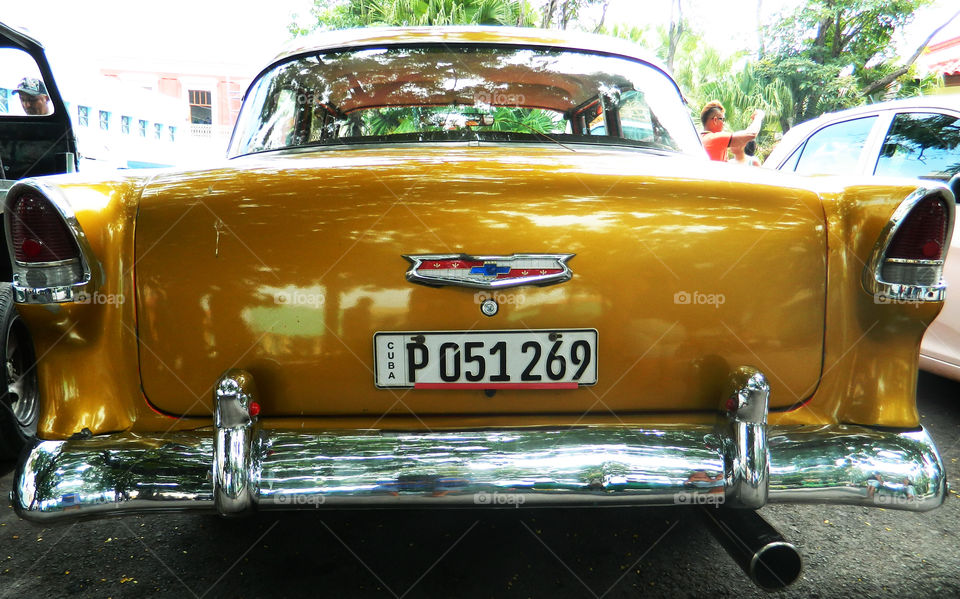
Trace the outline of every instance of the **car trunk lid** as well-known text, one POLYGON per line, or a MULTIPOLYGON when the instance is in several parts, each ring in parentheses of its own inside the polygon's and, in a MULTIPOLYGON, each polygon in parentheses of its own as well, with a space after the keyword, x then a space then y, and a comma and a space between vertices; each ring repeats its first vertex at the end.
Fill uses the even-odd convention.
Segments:
MULTIPOLYGON (((157 409, 174 415, 210 415, 212 389, 221 372, 233 367, 248 369, 258 382, 265 416, 294 416, 414 414, 563 414, 695 411, 716 409, 726 374, 737 365, 755 365, 770 377, 772 406, 789 406, 811 395, 819 382, 823 349, 826 241, 821 205, 813 192, 776 186, 770 173, 634 151, 568 150, 553 146, 484 147, 456 146, 276 153, 240 158, 217 170, 160 176, 145 190, 138 217, 136 278, 141 377, 146 398, 157 409), (545 363, 556 333, 594 331, 595 384, 531 388, 377 388, 375 373, 389 358, 374 351, 374 335, 399 334, 397 349, 419 333, 517 331, 520 346, 537 334, 545 363), (517 253, 565 255, 573 277, 563 282, 485 290, 457 285, 427 286, 406 280, 411 255, 486 257, 510 257, 517 253), (482 311, 486 298, 498 302, 495 316, 482 311), (738 173, 753 179, 751 184, 730 182, 738 173)), ((482 349, 491 372, 499 363, 494 332, 482 349)), ((574 336, 560 353, 572 368, 574 336)), ((478 371, 458 356, 464 374, 478 371)), ((510 368, 523 370, 519 356, 510 368)))

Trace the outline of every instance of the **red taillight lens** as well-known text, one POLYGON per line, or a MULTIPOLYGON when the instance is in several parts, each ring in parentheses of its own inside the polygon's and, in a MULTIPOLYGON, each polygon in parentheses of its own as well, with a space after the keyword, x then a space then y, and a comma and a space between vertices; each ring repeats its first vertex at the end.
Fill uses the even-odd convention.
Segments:
POLYGON ((945 245, 948 222, 948 208, 939 197, 928 197, 918 203, 901 224, 894 236, 885 255, 886 259, 929 260, 943 260, 943 249, 945 245))
POLYGON ((25 194, 15 200, 10 220, 12 244, 16 260, 23 263, 33 263, 56 262, 80 258, 80 251, 73 237, 58 211, 49 201, 39 195, 25 194))

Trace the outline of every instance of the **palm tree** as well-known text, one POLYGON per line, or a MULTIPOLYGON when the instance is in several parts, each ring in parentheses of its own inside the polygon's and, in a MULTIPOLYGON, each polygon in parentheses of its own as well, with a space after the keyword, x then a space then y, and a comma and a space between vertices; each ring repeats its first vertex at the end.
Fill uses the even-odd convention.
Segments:
POLYGON ((534 24, 535 12, 529 5, 528 0, 350 0, 344 4, 333 3, 329 0, 316 0, 311 12, 317 23, 305 29, 294 23, 288 29, 295 35, 304 35, 315 29, 336 29, 352 27, 377 26, 467 25, 515 25, 530 26, 534 24))
POLYGON ((774 80, 768 83, 762 83, 757 76, 752 63, 746 63, 739 71, 729 70, 719 77, 705 83, 697 89, 697 96, 700 101, 696 106, 701 106, 711 100, 720 100, 726 109, 728 125, 735 130, 745 129, 749 124, 753 112, 761 108, 766 114, 766 122, 771 123, 779 123, 781 115, 792 114, 793 106, 792 96, 788 88, 782 81, 774 80))

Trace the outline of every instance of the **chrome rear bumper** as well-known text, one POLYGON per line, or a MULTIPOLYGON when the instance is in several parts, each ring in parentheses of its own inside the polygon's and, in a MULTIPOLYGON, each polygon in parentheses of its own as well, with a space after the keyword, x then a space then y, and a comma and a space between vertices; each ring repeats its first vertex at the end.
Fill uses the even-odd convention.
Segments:
POLYGON ((248 373, 229 370, 219 382, 214 430, 145 437, 127 433, 80 440, 38 442, 26 455, 16 474, 13 496, 14 508, 25 519, 45 522, 84 517, 171 510, 198 510, 237 515, 256 510, 375 506, 640 505, 712 504, 756 508, 770 502, 839 503, 924 511, 942 504, 946 490, 943 466, 933 442, 925 431, 891 432, 851 426, 766 428, 767 387, 760 373, 743 368, 734 374, 724 406, 728 417, 716 426, 661 427, 654 430, 615 426, 431 432, 261 430, 248 409, 257 394, 248 373))

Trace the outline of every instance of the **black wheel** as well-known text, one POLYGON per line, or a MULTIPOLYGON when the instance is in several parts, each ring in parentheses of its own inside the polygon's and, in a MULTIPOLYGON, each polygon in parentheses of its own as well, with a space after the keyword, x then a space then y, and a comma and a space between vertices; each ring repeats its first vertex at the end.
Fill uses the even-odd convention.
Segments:
POLYGON ((25 444, 36 437, 39 414, 39 394, 35 364, 35 353, 29 332, 17 313, 9 283, 0 283, 0 347, 2 351, 4 383, 0 389, 0 460, 15 459, 25 444))

